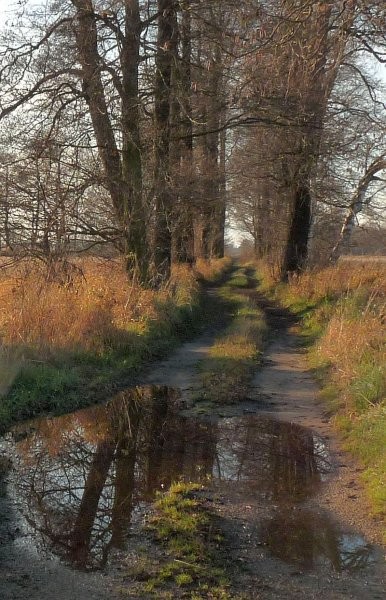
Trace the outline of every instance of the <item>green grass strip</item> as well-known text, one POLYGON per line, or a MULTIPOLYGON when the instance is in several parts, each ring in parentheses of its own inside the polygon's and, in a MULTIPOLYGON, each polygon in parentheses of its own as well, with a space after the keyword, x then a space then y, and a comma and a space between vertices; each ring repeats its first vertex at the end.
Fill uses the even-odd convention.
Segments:
POLYGON ((203 390, 200 394, 200 399, 222 404, 231 404, 242 400, 248 392, 248 388, 259 361, 262 351, 267 328, 263 313, 257 306, 252 293, 248 293, 248 288, 253 287, 253 280, 246 268, 239 268, 232 277, 220 290, 220 294, 223 299, 233 310, 233 318, 227 329, 216 338, 207 358, 203 360, 200 366, 203 390))

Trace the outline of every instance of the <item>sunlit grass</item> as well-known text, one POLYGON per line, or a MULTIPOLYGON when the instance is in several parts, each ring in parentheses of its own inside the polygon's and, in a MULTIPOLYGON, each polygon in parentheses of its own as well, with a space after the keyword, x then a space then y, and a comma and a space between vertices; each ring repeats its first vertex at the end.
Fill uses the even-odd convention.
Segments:
POLYGON ((176 308, 184 306, 188 308, 196 303, 198 291, 197 277, 213 280, 220 276, 230 265, 229 258, 210 261, 200 260, 194 270, 184 265, 178 265, 173 268, 171 279, 161 290, 156 291, 143 288, 129 280, 122 261, 118 259, 111 260, 91 258, 71 262, 62 272, 58 267, 55 276, 40 262, 30 260, 19 263, 12 269, 0 271, 0 326, 3 347, 23 347, 26 352, 38 354, 40 358, 50 357, 53 352, 56 356, 59 351, 90 351, 101 354, 132 341, 132 332, 141 335, 152 322, 170 319, 170 313, 176 308))
POLYGON ((207 282, 216 282, 220 280, 225 272, 231 268, 232 264, 232 259, 229 257, 225 257, 221 259, 204 260, 206 259, 197 259, 194 268, 194 270, 198 277, 207 282))

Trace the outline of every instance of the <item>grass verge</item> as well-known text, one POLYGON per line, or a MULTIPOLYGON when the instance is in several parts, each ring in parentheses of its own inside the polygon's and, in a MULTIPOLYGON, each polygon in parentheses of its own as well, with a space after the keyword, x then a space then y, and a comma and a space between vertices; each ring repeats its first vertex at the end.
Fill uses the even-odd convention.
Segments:
POLYGON ((229 582, 219 561, 222 551, 222 536, 216 524, 214 516, 207 510, 199 496, 201 485, 181 482, 173 484, 167 492, 160 495, 154 506, 154 511, 147 525, 147 529, 154 537, 155 542, 163 548, 162 558, 151 561, 148 556, 146 562, 137 564, 131 574, 134 580, 141 581, 133 592, 138 597, 142 596, 167 599, 177 598, 224 600, 230 599, 229 590, 229 582))
POLYGON ((185 267, 179 267, 163 290, 155 292, 138 288, 130 284, 120 264, 114 261, 82 264, 82 274, 79 265, 69 286, 57 277, 48 279, 46 272, 38 265, 21 265, 16 272, 0 274, 0 324, 3 344, 0 359, 0 433, 14 423, 46 412, 60 414, 103 400, 117 390, 130 384, 135 375, 145 363, 164 356, 181 341, 199 332, 206 322, 210 322, 218 308, 215 301, 201 295, 197 278, 218 281, 231 264, 228 259, 199 265, 196 273, 185 267))
POLYGON ((266 330, 266 325, 262 311, 257 307, 252 294, 248 294, 248 288, 253 286, 253 279, 249 269, 241 266, 220 289, 220 295, 223 300, 233 311, 232 321, 225 331, 217 337, 206 359, 202 361, 200 368, 202 380, 202 392, 199 399, 222 404, 231 404, 239 401, 246 396, 249 384, 255 370, 261 354, 266 330))
POLYGON ((384 331, 386 280, 384 270, 376 265, 343 265, 314 272, 306 273, 287 284, 274 285, 265 278, 265 290, 302 318, 302 333, 309 343, 309 360, 322 386, 322 395, 344 440, 345 447, 360 460, 365 469, 363 479, 371 504, 373 513, 381 517, 386 517, 386 348, 384 331))

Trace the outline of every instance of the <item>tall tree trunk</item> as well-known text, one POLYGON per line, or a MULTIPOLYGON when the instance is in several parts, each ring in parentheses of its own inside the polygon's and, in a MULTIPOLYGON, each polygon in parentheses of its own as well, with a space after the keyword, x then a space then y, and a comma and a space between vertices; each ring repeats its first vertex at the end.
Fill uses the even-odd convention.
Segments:
POLYGON ((269 209, 267 201, 263 198, 263 194, 260 193, 256 201, 256 207, 253 213, 252 222, 253 228, 254 250, 255 256, 258 258, 263 258, 267 251, 266 245, 268 240, 265 229, 265 225, 267 228, 269 223, 268 211, 269 209))
POLYGON ((308 183, 304 182, 295 188, 294 203, 289 232, 285 253, 283 265, 283 272, 282 276, 284 280, 287 279, 289 273, 301 271, 306 261, 308 253, 308 241, 311 222, 311 198, 310 189, 308 183))
POLYGON ((200 211, 196 209, 193 220, 194 240, 194 258, 197 259, 206 258, 208 257, 206 241, 207 243, 208 220, 207 216, 200 211))
POLYGON ((155 276, 164 279, 169 276, 171 263, 172 200, 169 181, 170 177, 170 117, 172 96, 171 91, 172 66, 177 54, 177 31, 176 8, 174 0, 158 0, 158 26, 156 68, 155 99, 154 121, 155 129, 155 161, 154 184, 155 206, 154 253, 154 264, 155 276))
POLYGON ((221 258, 224 256, 225 244, 225 229, 226 207, 226 130, 224 129, 220 132, 219 141, 219 152, 218 175, 218 190, 217 199, 213 216, 214 220, 212 227, 212 236, 213 240, 212 245, 212 257, 217 258, 221 258))
POLYGON ((122 71, 122 178, 126 185, 123 196, 124 223, 126 228, 126 251, 129 270, 136 269, 139 273, 142 282, 147 282, 149 258, 147 239, 147 217, 144 207, 142 192, 142 169, 140 135, 139 128, 140 116, 139 111, 138 76, 141 24, 138 0, 125 0, 125 37, 122 45, 120 58, 122 71))
MULTIPOLYGON (((332 5, 324 1, 315 3, 310 19, 301 24, 301 33, 299 43, 302 51, 300 58, 297 56, 295 43, 295 64, 303 75, 299 90, 298 105, 300 122, 306 123, 302 128, 299 147, 299 155, 295 160, 298 164, 292 185, 294 192, 292 207, 290 213, 290 220, 288 237, 282 267, 282 278, 285 280, 290 272, 300 272, 304 267, 308 257, 308 245, 311 228, 311 208, 312 200, 310 183, 318 157, 323 128, 323 123, 327 107, 327 101, 337 74, 334 68, 327 74, 326 67, 330 50, 328 37, 330 29, 330 22, 332 11, 332 5)), ((298 92, 293 90, 295 98, 298 92)), ((334 59, 338 60, 339 56, 335 55, 334 59)))
POLYGON ((88 105, 99 154, 105 173, 106 183, 118 221, 122 230, 122 251, 126 254, 129 270, 137 275, 141 281, 146 281, 147 266, 146 243, 141 188, 142 179, 139 142, 138 115, 138 71, 140 22, 138 0, 125 0, 126 14, 125 18, 126 26, 121 52, 122 84, 117 87, 121 97, 122 107, 122 161, 121 159, 108 109, 101 72, 102 68, 98 47, 98 35, 95 12, 92 0, 71 0, 77 11, 77 26, 75 30, 79 61, 81 65, 84 96, 88 105))
POLYGON ((191 67, 192 42, 190 0, 186 0, 182 8, 182 12, 180 29, 181 47, 181 56, 176 73, 178 80, 178 88, 179 96, 178 100, 180 121, 179 133, 175 132, 182 138, 179 144, 179 195, 175 210, 175 224, 173 228, 173 261, 192 264, 194 260, 194 234, 193 223, 195 186, 193 166, 193 133, 191 91, 192 86, 191 67))
POLYGON ((181 122, 180 85, 180 80, 179 65, 180 57, 176 55, 176 60, 172 66, 171 85, 172 91, 170 115, 171 142, 169 155, 170 167, 171 187, 173 214, 171 226, 171 262, 176 263, 180 262, 180 249, 181 245, 180 241, 182 224, 181 220, 182 216, 181 203, 182 205, 182 191, 181 187, 182 181, 181 174, 182 152, 182 142, 179 138, 180 136, 181 122))
POLYGON ((4 237, 5 245, 8 250, 12 248, 12 245, 10 231, 10 214, 9 191, 9 169, 6 165, 5 171, 5 175, 4 198, 4 237))
POLYGON ((204 210, 209 216, 209 221, 206 228, 204 241, 207 258, 219 257, 221 250, 225 213, 224 197, 221 197, 221 185, 222 177, 220 163, 220 129, 222 118, 222 96, 221 91, 222 79, 221 48, 216 46, 211 62, 209 73, 207 108, 207 128, 208 132, 205 137, 204 154, 206 165, 206 188, 205 193, 207 205, 204 210))

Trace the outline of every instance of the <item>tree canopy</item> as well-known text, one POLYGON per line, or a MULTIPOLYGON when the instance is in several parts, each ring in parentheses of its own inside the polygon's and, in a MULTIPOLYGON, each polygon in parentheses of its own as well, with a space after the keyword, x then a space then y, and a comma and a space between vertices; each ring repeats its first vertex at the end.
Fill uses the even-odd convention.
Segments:
POLYGON ((336 2, 301 0, 222 0, 48 0, 37 4, 24 0, 15 10, 1 34, 0 49, 1 216, 1 245, 9 251, 51 257, 99 245, 124 255, 129 273, 146 285, 157 285, 168 277, 172 262, 192 262, 197 258, 223 256, 226 217, 253 236, 255 252, 274 263, 282 277, 306 266, 319 220, 331 210, 338 225, 329 248, 334 257, 349 244, 350 233, 360 211, 373 206, 372 199, 382 187, 385 167, 385 109, 381 86, 370 73, 369 62, 386 63, 386 9, 382 0, 348 0, 336 2))

